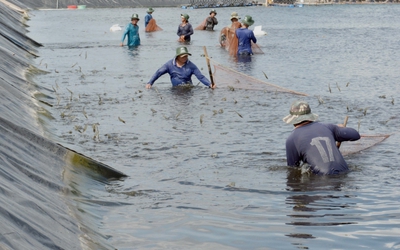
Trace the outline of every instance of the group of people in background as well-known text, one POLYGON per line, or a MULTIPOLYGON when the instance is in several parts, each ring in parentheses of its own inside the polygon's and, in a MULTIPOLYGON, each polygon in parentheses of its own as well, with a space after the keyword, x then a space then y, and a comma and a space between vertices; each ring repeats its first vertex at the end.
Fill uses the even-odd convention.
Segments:
MULTIPOLYGON (((253 54, 252 46, 256 44, 257 40, 252 30, 248 29, 248 28, 255 23, 251 16, 246 15, 241 22, 238 13, 234 12, 231 15, 231 25, 223 28, 221 31, 219 42, 232 56, 248 57, 253 54)), ((140 45, 139 27, 138 23, 140 19, 138 14, 132 14, 131 21, 126 27, 121 39, 121 46, 124 46, 124 41, 127 36, 127 46, 136 46, 140 45)), ((186 13, 181 15, 181 22, 178 27, 177 33, 179 42, 188 44, 191 40, 191 36, 195 33, 192 25, 189 21, 190 16, 186 13)), ((209 14, 200 25, 194 29, 198 30, 214 31, 214 26, 218 24, 218 21, 216 17, 217 13, 216 10, 212 9, 209 14)), ((162 30, 156 23, 155 19, 152 16, 154 9, 150 7, 147 11, 145 18, 145 31, 150 32, 162 30)))

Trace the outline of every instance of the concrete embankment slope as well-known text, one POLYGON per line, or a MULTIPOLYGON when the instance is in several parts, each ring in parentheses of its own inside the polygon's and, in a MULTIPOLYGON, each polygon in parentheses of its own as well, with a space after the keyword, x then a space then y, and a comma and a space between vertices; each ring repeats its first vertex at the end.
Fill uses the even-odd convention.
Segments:
POLYGON ((41 87, 30 80, 30 76, 40 72, 31 64, 32 58, 38 56, 37 48, 41 45, 29 38, 26 34, 26 21, 29 17, 25 9, 26 5, 14 1, 10 3, 0 0, 0 226, 0 249, 112 249, 96 231, 96 220, 88 215, 85 210, 90 210, 90 204, 82 207, 77 205, 83 196, 89 197, 92 190, 104 190, 104 186, 110 178, 119 178, 125 175, 105 165, 66 148, 49 140, 44 124, 52 119, 46 108, 52 106, 45 103, 52 98, 41 94, 41 87))
MULTIPOLYGON (((128 8, 139 7, 171 7, 185 5, 189 4, 191 0, 117 0, 119 1, 111 0, 23 0, 24 4, 29 7, 34 9, 39 8, 66 8, 70 5, 85 5, 89 8, 109 8, 124 7, 128 8)), ((13 0, 9 2, 16 1, 13 0)))

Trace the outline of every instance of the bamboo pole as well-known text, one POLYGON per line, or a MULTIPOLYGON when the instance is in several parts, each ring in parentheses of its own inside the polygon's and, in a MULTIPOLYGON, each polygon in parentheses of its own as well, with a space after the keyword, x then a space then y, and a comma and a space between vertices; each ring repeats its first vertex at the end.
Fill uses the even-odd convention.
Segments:
MULTIPOLYGON (((346 116, 344 120, 344 124, 343 122, 344 127, 346 127, 348 119, 348 116, 346 116)), ((341 144, 341 142, 337 142, 336 146, 338 147, 336 148, 340 148, 341 144)))
POLYGON ((207 51, 206 46, 203 46, 203 48, 205 55, 206 61, 208 68, 211 84, 212 89, 213 88, 215 84, 213 78, 213 76, 210 64, 210 59, 209 59, 207 51))

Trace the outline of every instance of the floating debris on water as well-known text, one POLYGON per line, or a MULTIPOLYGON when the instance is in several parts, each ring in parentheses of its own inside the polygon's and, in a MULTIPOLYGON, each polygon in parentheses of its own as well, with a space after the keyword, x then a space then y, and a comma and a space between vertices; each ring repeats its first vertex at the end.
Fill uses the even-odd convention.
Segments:
POLYGON ((85 107, 83 107, 83 111, 82 111, 84 115, 86 118, 87 120, 88 118, 86 111, 85 112, 85 107))
POLYGON ((319 96, 317 96, 318 101, 320 105, 323 104, 324 104, 324 100, 319 96))
POLYGON ((328 88, 330 93, 332 93, 331 89, 330 84, 328 84, 328 88))
POLYGON ((237 115, 241 117, 242 118, 244 117, 239 113, 237 111, 233 111, 237 113, 237 115))
POLYGON ((336 85, 339 91, 341 92, 341 90, 337 82, 336 81, 336 85))
POLYGON ((119 117, 118 118, 122 123, 126 123, 124 120, 119 117))
POLYGON ((200 124, 204 123, 203 122, 204 114, 200 115, 200 124))
POLYGON ((225 187, 235 187, 235 182, 231 182, 225 187))
POLYGON ((262 72, 266 78, 267 80, 268 78, 268 77, 263 70, 262 72))
POLYGON ((93 139, 94 140, 98 139, 96 140, 99 141, 99 131, 98 127, 99 123, 94 123, 92 126, 94 134, 93 139))
POLYGON ((99 98, 98 104, 101 105, 103 104, 101 96, 100 95, 98 96, 99 98))
POLYGON ((81 133, 82 133, 82 126, 78 125, 75 125, 74 128, 75 130, 81 133))
POLYGON ((386 99, 386 95, 380 95, 382 96, 377 96, 382 99, 386 99))
POLYGON ((348 87, 350 83, 349 81, 346 85, 346 87, 348 87))
POLYGON ((175 117, 175 119, 179 119, 178 118, 182 112, 182 109, 175 117))
POLYGON ((228 86, 228 87, 230 91, 234 91, 235 90, 234 87, 230 86, 228 86))

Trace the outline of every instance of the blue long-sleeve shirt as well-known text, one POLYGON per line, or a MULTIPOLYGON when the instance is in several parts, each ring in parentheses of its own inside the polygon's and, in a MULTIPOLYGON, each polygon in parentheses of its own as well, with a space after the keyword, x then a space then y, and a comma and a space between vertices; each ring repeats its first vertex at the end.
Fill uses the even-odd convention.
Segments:
POLYGON ((185 41, 189 41, 191 40, 191 36, 194 33, 192 25, 190 23, 186 23, 186 25, 184 26, 180 25, 178 26, 177 35, 180 36, 184 35, 185 37, 185 41))
POLYGON ((145 26, 146 28, 149 22, 152 18, 152 15, 150 14, 146 14, 145 19, 145 26))
POLYGON ((149 84, 153 85, 156 80, 163 75, 167 73, 170 75, 171 82, 173 86, 177 86, 183 84, 192 84, 191 76, 194 74, 200 82, 209 87, 211 86, 211 82, 202 74, 195 64, 188 60, 182 67, 177 67, 175 57, 167 62, 160 68, 158 69, 148 82, 149 84))
POLYGON ((346 171, 348 170, 348 166, 336 145, 336 141, 340 142, 345 141, 354 141, 359 139, 360 135, 354 128, 342 127, 332 124, 313 122, 308 124, 295 128, 286 141, 286 153, 288 166, 300 166, 301 162, 308 163, 313 173, 325 175, 326 174, 335 174, 346 171))
POLYGON ((255 44, 257 41, 257 40, 252 30, 250 30, 247 28, 240 28, 236 29, 236 35, 238 39, 238 54, 240 54, 244 52, 246 52, 253 55, 251 47, 251 42, 252 40, 255 44))
POLYGON ((139 28, 139 26, 138 25, 134 25, 131 23, 129 23, 126 27, 124 32, 122 36, 121 43, 123 43, 125 39, 126 35, 128 38, 127 45, 130 46, 136 46, 140 45, 139 28))

